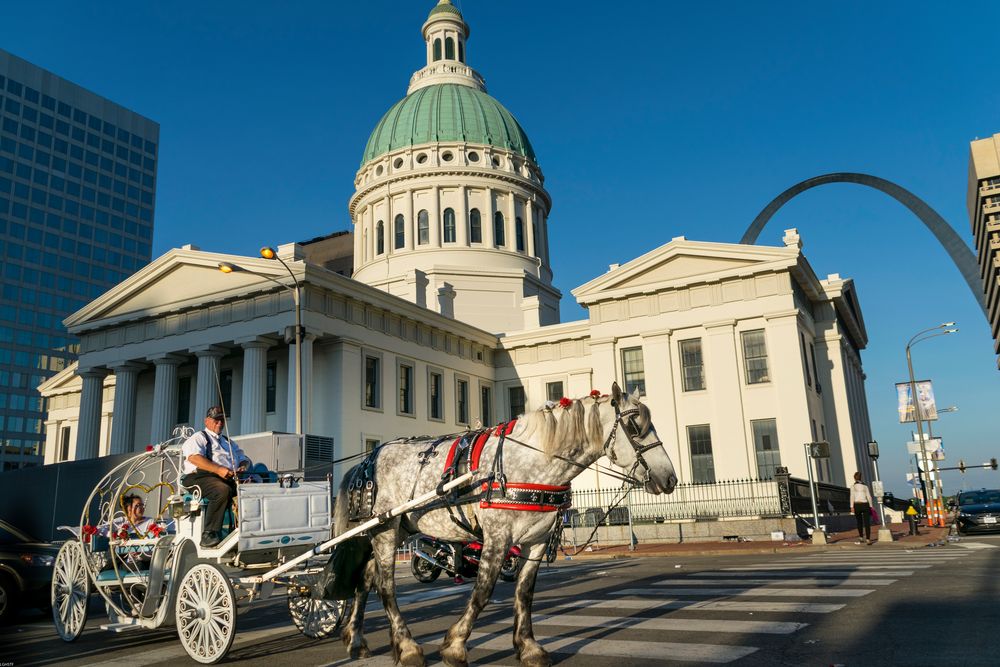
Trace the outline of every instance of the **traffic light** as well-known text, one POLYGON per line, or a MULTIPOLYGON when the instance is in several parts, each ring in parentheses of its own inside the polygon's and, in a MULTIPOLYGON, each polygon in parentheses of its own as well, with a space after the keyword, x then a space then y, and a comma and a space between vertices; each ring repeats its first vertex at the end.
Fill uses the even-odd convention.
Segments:
POLYGON ((964 474, 966 471, 966 466, 963 460, 960 459, 958 467, 961 473, 964 474))
POLYGON ((990 467, 993 471, 998 469, 998 463, 996 458, 991 458, 990 461, 990 467))

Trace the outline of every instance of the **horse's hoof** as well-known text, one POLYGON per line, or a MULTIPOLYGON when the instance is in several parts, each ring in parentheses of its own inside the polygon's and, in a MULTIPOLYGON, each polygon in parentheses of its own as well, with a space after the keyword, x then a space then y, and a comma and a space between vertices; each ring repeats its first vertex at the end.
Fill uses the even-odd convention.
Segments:
POLYGON ((450 667, 468 667, 467 653, 464 648, 457 648, 453 646, 442 646, 440 650, 440 654, 443 662, 450 667))
POLYGON ((518 656, 523 667, 550 667, 552 664, 552 659, 548 652, 539 647, 534 650, 525 650, 518 656))
POLYGON ((426 661, 422 651, 419 646, 414 646, 413 648, 401 652, 398 662, 405 667, 423 667, 426 665, 426 661))

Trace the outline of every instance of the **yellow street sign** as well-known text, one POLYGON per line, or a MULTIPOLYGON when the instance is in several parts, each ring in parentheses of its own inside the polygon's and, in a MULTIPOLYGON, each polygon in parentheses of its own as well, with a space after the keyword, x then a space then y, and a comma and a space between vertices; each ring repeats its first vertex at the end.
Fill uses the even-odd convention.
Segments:
POLYGON ((907 508, 906 513, 906 514, 911 516, 917 514, 916 510, 912 505, 907 508))

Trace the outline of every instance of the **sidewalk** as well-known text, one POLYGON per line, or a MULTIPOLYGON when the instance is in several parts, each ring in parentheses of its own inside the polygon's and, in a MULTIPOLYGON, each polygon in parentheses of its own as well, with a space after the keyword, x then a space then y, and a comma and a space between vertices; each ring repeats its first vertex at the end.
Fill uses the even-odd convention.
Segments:
MULTIPOLYGON (((856 545, 857 533, 852 530, 828 535, 828 544, 815 546, 808 541, 766 541, 720 542, 650 543, 638 543, 633 551, 626 545, 592 545, 589 550, 573 554, 572 547, 567 548, 566 555, 573 559, 590 558, 614 558, 674 556, 679 557, 773 553, 795 551, 815 553, 835 549, 841 550, 908 549, 924 548, 946 542, 949 528, 921 527, 919 535, 911 536, 907 534, 908 528, 906 524, 889 524, 894 540, 891 544, 856 545)), ((873 527, 873 538, 877 533, 877 527, 873 527)), ((565 556, 560 552, 559 559, 565 556)))

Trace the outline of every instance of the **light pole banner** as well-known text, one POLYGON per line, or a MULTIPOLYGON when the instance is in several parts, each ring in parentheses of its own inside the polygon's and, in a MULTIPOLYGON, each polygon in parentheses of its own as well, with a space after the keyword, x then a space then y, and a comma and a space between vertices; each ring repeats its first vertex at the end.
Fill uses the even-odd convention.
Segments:
MULTIPOLYGON (((921 420, 926 421, 931 421, 939 419, 931 381, 927 380, 914 382, 919 403, 921 420)), ((897 406, 900 423, 915 422, 915 410, 909 382, 896 383, 897 397, 897 406)))

